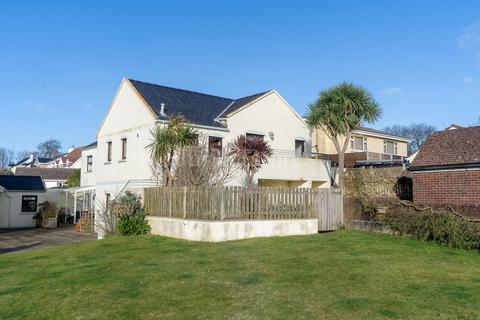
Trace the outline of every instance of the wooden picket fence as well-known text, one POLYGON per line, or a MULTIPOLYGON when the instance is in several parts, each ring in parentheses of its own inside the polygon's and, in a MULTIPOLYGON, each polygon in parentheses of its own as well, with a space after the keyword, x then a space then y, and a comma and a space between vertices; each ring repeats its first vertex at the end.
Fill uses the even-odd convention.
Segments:
POLYGON ((186 187, 148 188, 144 189, 144 204, 148 215, 177 218, 205 220, 252 220, 261 219, 265 220, 319 218, 319 230, 336 230, 342 222, 341 215, 341 197, 339 192, 333 189, 287 188, 261 187, 250 190, 240 187, 186 187))

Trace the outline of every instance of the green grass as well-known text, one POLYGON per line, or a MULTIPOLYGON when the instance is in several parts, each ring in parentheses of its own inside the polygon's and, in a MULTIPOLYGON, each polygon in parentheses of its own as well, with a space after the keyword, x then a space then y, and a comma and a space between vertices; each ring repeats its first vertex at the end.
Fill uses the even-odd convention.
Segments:
POLYGON ((478 253, 452 249, 401 237, 350 231, 339 232, 311 236, 255 239, 215 244, 190 242, 153 236, 116 238, 0 256, 0 319, 259 319, 480 319, 480 257, 478 253))

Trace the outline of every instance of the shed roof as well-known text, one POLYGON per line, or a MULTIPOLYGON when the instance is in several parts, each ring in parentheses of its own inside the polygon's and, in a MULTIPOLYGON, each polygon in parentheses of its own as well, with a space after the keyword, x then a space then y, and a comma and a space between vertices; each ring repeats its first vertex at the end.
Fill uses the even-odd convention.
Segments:
POLYGON ((9 191, 27 191, 46 192, 45 187, 41 177, 39 176, 30 176, 8 175, 0 175, 0 186, 9 191))

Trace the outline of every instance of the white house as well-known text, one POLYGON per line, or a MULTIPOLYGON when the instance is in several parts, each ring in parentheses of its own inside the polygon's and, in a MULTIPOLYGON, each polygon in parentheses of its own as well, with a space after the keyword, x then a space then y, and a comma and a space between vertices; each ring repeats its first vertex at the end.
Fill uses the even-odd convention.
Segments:
POLYGON ((38 205, 44 201, 46 196, 46 188, 40 176, 28 176, 0 175, 0 228, 14 228, 35 227, 35 221, 33 217, 38 211, 38 205))
MULTIPOLYGON (((130 189, 136 192, 151 184, 152 175, 149 152, 146 148, 151 138, 151 130, 156 126, 166 125, 168 116, 182 114, 199 133, 208 136, 209 142, 225 147, 239 135, 260 135, 267 141, 274 151, 271 159, 256 175, 256 183, 260 186, 286 186, 322 188, 330 187, 330 161, 312 158, 311 149, 311 132, 304 121, 278 92, 271 90, 238 99, 232 99, 162 86, 124 78, 121 83, 107 112, 97 132, 97 143, 83 149, 81 165, 81 187, 75 191, 79 194, 96 189, 96 200, 112 199, 123 190, 130 189)), ((244 180, 242 172, 238 172, 235 178, 228 184, 235 185, 242 185, 244 180)))

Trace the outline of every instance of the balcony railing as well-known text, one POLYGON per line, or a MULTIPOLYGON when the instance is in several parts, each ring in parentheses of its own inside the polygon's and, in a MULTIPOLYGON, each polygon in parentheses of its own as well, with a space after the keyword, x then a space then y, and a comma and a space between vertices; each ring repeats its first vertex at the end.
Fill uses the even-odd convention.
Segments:
POLYGON ((303 158, 314 159, 327 160, 329 159, 328 155, 319 153, 305 152, 300 152, 292 150, 274 149, 273 150, 273 157, 280 158, 284 157, 289 158, 303 158))

